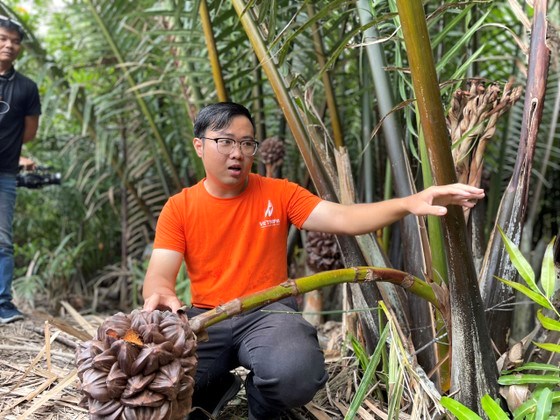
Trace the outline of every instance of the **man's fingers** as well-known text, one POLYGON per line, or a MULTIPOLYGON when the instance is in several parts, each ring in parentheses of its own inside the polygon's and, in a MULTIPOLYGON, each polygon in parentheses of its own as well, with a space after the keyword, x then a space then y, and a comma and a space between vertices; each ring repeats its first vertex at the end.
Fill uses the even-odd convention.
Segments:
POLYGON ((468 185, 462 184, 454 184, 455 190, 457 191, 457 195, 465 197, 469 197, 479 199, 483 198, 485 195, 485 193, 483 189, 468 185))
POLYGON ((159 301, 159 296, 155 295, 151 295, 150 297, 145 300, 143 307, 144 310, 151 311, 155 310, 157 308, 159 301))
POLYGON ((472 200, 465 200, 460 204, 465 207, 471 208, 475 206, 477 202, 472 200))
POLYGON ((471 207, 475 205, 477 200, 484 198, 485 194, 483 189, 464 184, 454 184, 446 186, 436 187, 433 191, 433 204, 446 206, 447 205, 453 204, 471 207))
POLYGON ((177 302, 172 302, 169 309, 173 312, 177 313, 182 307, 181 303, 177 300, 175 301, 177 302))
POLYGON ((143 309, 149 311, 157 310, 177 312, 181 308, 182 304, 181 303, 176 296, 169 296, 157 294, 153 294, 145 300, 144 304, 143 309))
POLYGON ((433 206, 433 207, 435 211, 434 215, 439 216, 443 216, 443 215, 447 214, 447 208, 443 206, 433 206))

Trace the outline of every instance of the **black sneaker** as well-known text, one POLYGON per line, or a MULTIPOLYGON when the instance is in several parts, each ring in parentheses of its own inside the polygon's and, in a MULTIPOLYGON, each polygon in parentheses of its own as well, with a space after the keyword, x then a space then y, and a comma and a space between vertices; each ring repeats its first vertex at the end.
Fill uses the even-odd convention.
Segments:
POLYGON ((207 400, 195 407, 193 407, 193 411, 186 417, 186 420, 200 420, 215 419, 227 403, 235 397, 241 388, 242 382, 241 378, 235 374, 230 374, 230 378, 227 378, 224 384, 219 387, 224 390, 223 394, 213 389, 208 393, 214 394, 210 398, 214 401, 207 400), (217 401, 216 400, 219 395, 223 395, 217 401), (217 398, 211 398, 215 396, 217 398))
POLYGON ((4 302, 0 304, 0 324, 7 324, 18 320, 22 320, 24 317, 22 313, 18 310, 12 302, 4 302))

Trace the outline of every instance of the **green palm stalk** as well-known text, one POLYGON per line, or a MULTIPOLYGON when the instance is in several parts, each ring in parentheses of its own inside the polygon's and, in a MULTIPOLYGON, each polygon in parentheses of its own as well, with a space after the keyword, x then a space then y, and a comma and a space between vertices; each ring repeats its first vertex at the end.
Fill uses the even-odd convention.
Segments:
MULTIPOLYGON (((339 148, 344 146, 344 136, 342 128, 342 124, 340 120, 336 98, 329 71, 328 70, 322 73, 322 79, 325 90, 327 109, 330 115, 333 138, 336 147, 339 148)), ((324 68, 326 64, 326 55, 320 29, 316 22, 313 25, 313 42, 318 63, 321 68, 324 68)), ((309 17, 313 17, 315 14, 314 6, 311 2, 307 7, 309 17)))
POLYGON ((286 281, 281 284, 250 295, 235 299, 197 316, 190 318, 189 323, 195 333, 199 333, 208 327, 228 318, 269 303, 288 297, 306 293, 324 287, 345 283, 389 282, 402 287, 423 299, 433 304, 438 310, 443 310, 436 296, 429 284, 411 274, 395 269, 365 266, 326 271, 308 276, 286 281))
POLYGON ((206 0, 201 0, 199 11, 208 52, 218 99, 221 101, 227 101, 229 96, 226 89, 221 66, 212 28, 212 24, 206 0))

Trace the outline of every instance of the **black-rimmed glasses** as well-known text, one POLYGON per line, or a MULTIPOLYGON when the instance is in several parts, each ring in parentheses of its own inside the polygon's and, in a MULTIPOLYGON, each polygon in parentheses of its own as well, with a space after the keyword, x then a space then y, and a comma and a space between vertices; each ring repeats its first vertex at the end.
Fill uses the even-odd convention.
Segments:
POLYGON ((243 155, 248 156, 254 156, 257 151, 259 143, 254 140, 245 140, 237 141, 233 139, 224 137, 215 138, 203 137, 199 138, 204 139, 215 141, 217 145, 218 152, 225 155, 229 155, 233 151, 235 147, 239 147, 243 155))

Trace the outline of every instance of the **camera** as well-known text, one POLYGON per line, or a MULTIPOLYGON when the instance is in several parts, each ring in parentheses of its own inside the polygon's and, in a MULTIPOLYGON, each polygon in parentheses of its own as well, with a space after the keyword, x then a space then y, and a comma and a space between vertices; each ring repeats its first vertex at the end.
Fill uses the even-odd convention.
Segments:
POLYGON ((16 175, 16 187, 23 187, 31 189, 36 189, 41 188, 47 185, 61 185, 61 173, 56 173, 50 172, 50 168, 38 166, 34 170, 30 171, 21 172, 16 175))

